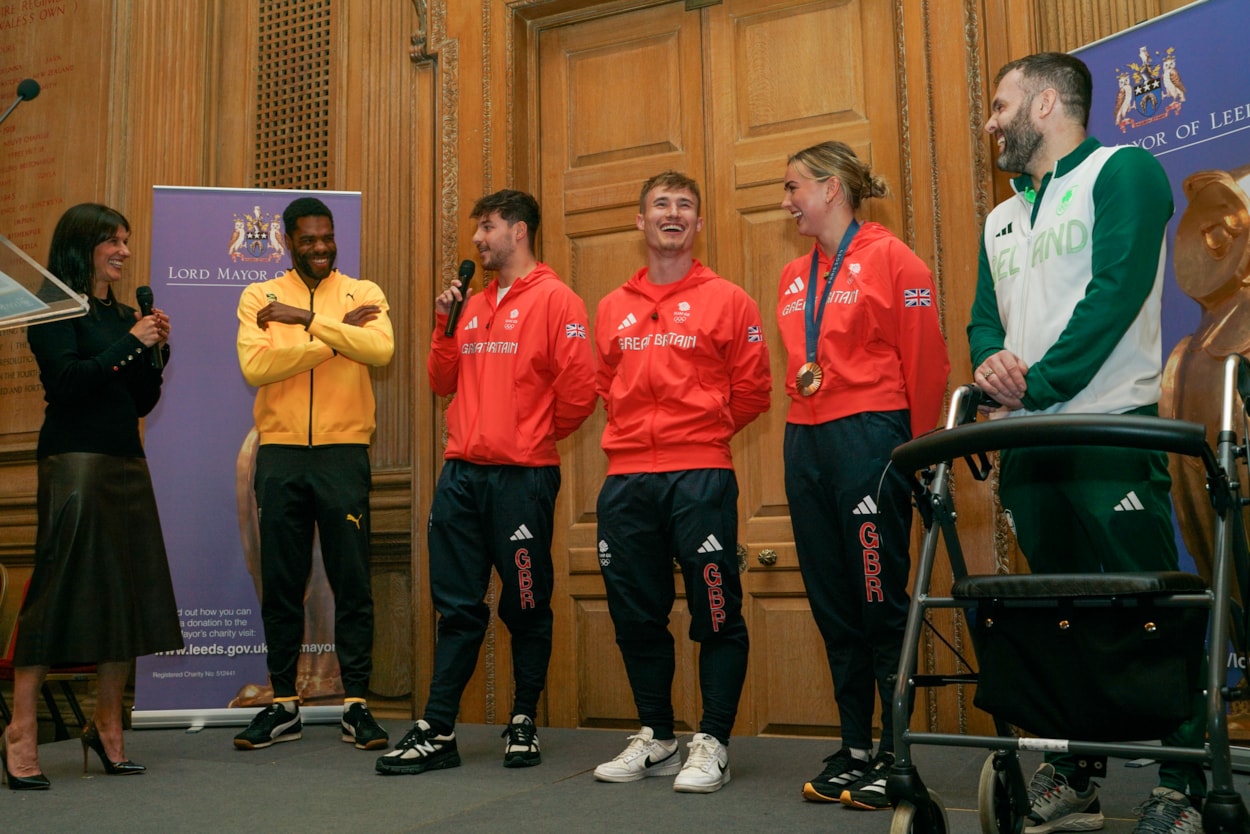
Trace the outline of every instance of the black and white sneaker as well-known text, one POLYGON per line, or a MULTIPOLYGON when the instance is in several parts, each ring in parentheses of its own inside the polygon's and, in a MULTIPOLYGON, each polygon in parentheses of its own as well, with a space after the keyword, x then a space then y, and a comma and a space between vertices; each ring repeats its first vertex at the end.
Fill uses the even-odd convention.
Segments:
POLYGON ((344 711, 341 721, 342 732, 341 741, 354 744, 357 749, 366 750, 383 749, 387 747, 389 742, 388 734, 373 718, 366 705, 360 702, 354 702, 344 711))
POLYGON ((810 801, 840 802, 843 791, 860 779, 868 766, 868 761, 856 758, 850 749, 845 747, 824 759, 825 766, 821 773, 805 784, 802 790, 803 796, 810 801))
POLYGON ((893 752, 884 751, 879 753, 868 765, 862 777, 843 791, 839 800, 844 806, 864 810, 876 810, 889 809, 891 806, 885 791, 887 778, 895 760, 893 752))
POLYGON ((274 703, 256 715, 245 730, 234 737, 233 743, 236 749, 244 750, 263 749, 275 743, 294 741, 302 738, 302 722, 297 706, 294 712, 290 712, 280 703, 274 703))
POLYGON ((461 764, 454 732, 448 735, 435 734, 423 718, 414 725, 392 751, 382 756, 376 761, 375 770, 383 775, 418 774, 430 770, 454 768, 461 764))
POLYGON ((516 715, 500 736, 506 739, 503 767, 515 768, 533 766, 541 763, 541 753, 534 722, 528 715, 516 715))

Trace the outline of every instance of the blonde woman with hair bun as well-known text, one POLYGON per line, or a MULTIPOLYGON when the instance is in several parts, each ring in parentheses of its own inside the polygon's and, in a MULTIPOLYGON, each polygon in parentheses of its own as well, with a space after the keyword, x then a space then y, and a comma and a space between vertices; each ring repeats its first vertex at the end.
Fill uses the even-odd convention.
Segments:
POLYGON ((824 639, 843 736, 841 749, 825 759, 823 771, 803 786, 804 798, 864 809, 889 808, 883 786, 894 759, 890 677, 896 672, 907 613, 911 505, 906 475, 887 466, 892 448, 938 425, 949 371, 947 348, 940 327, 935 286, 929 267, 879 222, 860 222, 855 215, 865 200, 887 195, 887 184, 843 142, 829 141, 799 151, 787 160, 782 207, 791 213, 800 234, 815 239, 813 250, 783 267, 776 314, 787 355, 786 387, 790 400, 784 439, 785 480, 799 562, 812 611, 824 639), (881 741, 875 758, 871 739, 875 689, 882 705, 881 741))

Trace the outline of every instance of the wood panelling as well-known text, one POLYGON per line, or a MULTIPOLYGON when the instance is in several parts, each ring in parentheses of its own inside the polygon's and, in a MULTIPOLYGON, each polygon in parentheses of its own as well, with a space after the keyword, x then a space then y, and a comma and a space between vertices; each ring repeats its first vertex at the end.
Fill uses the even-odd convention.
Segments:
POLYGON ((1034 27, 1038 37, 1035 51, 1068 51, 1127 29, 1165 13, 1189 4, 1193 0, 1116 0, 1112 2, 1076 3, 1054 2, 1036 2, 1034 27))
MULTIPOLYGON (((110 78, 115 51, 97 46, 114 24, 109 4, 95 2, 66 15, 64 3, 43 10, 6 3, 0 20, 5 26, 0 43, 0 100, 6 110, 13 101, 20 80, 30 77, 42 86, 38 97, 19 105, 0 128, 0 232, 37 261, 45 262, 53 229, 60 214, 74 204, 102 198, 98 185, 118 148, 109 140, 115 113, 110 100, 110 78), (90 44, 90 49, 74 49, 74 44, 90 44)), ((25 342, 25 331, 18 329, 0 333, 0 436, 0 466, 20 465, 31 458, 43 412, 43 399, 36 368, 25 342)), ((0 490, 7 493, 10 478, 4 478, 0 490)))

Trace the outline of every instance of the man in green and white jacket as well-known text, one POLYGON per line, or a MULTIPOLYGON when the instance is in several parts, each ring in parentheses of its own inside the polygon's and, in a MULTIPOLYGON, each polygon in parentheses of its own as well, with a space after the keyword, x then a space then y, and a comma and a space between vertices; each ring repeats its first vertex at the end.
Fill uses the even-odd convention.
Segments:
MULTIPOLYGON (((1064 413, 1157 415, 1162 382, 1161 300, 1166 254, 1165 230, 1174 208, 1167 175, 1152 154, 1134 146, 1104 147, 1086 132, 1093 83, 1087 66, 1073 56, 1043 52, 1011 62, 1000 71, 985 130, 997 140, 999 169, 1021 173, 1011 182, 1016 193, 991 211, 983 230, 977 286, 968 332, 975 383, 1004 406, 995 416, 1064 413)), ((1177 570, 1178 560, 1172 525, 1167 453, 1149 450, 1083 447, 1005 450, 1000 458, 999 497, 1033 573, 1177 570)), ((1105 776, 1105 758, 1051 754, 1032 779, 1026 834, 1099 829, 1104 825, 1092 776, 1105 776)), ((1160 784, 1139 810, 1138 831, 1201 832, 1197 805, 1205 794, 1204 773, 1195 765, 1165 762, 1160 768, 1160 784)), ((1203 710, 1163 743, 1201 748, 1206 730, 1203 710)))

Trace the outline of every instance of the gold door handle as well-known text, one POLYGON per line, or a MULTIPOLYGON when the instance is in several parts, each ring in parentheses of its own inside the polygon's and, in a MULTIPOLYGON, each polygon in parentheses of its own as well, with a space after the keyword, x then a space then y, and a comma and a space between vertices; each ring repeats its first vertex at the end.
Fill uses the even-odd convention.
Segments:
POLYGON ((778 556, 775 550, 769 549, 762 549, 757 555, 757 561, 764 566, 772 566, 777 562, 778 556))

